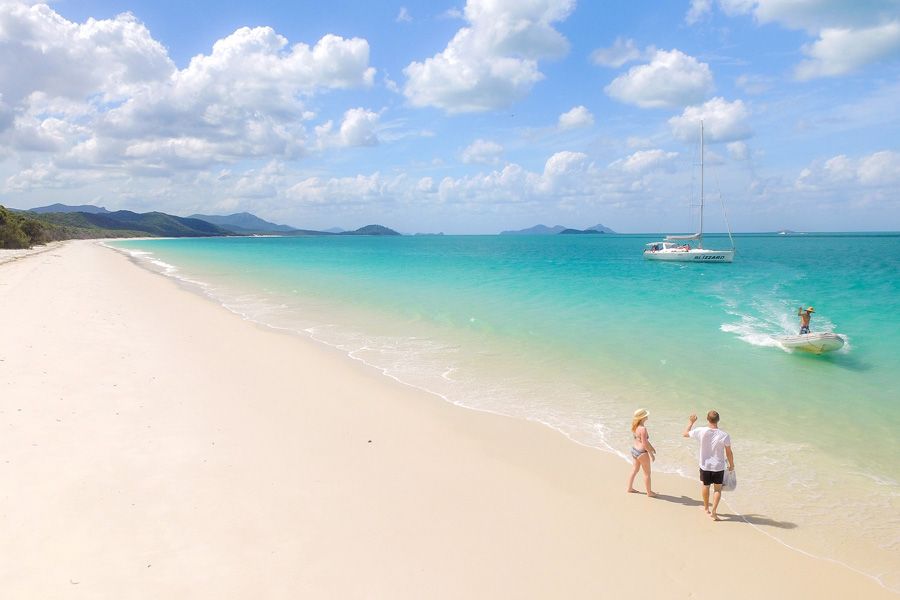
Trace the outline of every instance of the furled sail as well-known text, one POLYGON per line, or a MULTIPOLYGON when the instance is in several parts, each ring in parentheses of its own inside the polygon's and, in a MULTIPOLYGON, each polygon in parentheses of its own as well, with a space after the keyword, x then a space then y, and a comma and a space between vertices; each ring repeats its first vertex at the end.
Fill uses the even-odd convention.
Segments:
POLYGON ((681 236, 669 235, 665 237, 665 241, 676 241, 693 240, 697 240, 701 238, 702 234, 700 233, 694 233, 696 234, 681 236))

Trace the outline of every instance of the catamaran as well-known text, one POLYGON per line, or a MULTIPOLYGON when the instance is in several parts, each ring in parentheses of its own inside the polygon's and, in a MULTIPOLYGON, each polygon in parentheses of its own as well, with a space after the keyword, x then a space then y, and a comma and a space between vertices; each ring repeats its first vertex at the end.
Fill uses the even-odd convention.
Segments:
POLYGON ((644 258, 651 260, 686 262, 708 262, 732 263, 734 255, 734 245, 730 227, 725 219, 732 246, 731 250, 714 250, 703 247, 704 182, 704 148, 703 121, 700 125, 700 209, 699 228, 698 232, 690 235, 668 235, 661 241, 648 243, 643 253, 644 258), (698 242, 695 247, 690 246, 692 241, 698 242))

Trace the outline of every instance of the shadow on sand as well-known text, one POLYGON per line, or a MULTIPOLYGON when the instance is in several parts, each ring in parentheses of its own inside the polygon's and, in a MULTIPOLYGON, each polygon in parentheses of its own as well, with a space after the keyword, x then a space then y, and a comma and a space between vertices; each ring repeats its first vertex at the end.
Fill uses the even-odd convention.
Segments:
POLYGON ((686 496, 674 496, 659 493, 656 497, 656 499, 679 504, 686 506, 690 506, 694 507, 698 506, 702 506, 702 501, 686 496))
POLYGON ((796 523, 784 521, 778 521, 762 515, 754 514, 743 514, 745 515, 719 513, 719 517, 721 521, 730 522, 745 522, 756 526, 771 527, 782 529, 794 529, 798 527, 796 523))
MULTIPOLYGON (((794 529, 798 527, 796 523, 784 521, 780 521, 758 514, 729 514, 720 512, 718 516, 722 522, 748 523, 757 526, 768 527, 772 527, 780 529, 794 529)), ((702 501, 698 499, 685 496, 677 496, 662 494, 658 494, 656 499, 692 507, 698 507, 702 506, 702 501)))

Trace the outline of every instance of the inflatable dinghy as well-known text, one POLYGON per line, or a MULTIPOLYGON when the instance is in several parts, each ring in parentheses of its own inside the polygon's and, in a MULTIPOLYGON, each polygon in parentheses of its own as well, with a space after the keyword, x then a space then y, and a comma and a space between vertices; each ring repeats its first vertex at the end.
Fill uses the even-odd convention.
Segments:
POLYGON ((810 352, 816 354, 821 354, 837 350, 843 347, 845 342, 842 336, 832 333, 811 333, 807 334, 788 336, 781 336, 776 338, 779 343, 784 347, 789 349, 810 352))

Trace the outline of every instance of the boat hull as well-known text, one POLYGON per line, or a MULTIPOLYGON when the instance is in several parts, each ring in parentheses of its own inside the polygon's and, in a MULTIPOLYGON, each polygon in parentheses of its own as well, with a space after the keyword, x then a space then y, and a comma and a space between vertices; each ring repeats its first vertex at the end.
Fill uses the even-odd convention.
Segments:
POLYGON ((845 342, 842 336, 832 333, 812 333, 803 335, 787 336, 783 336, 776 338, 783 347, 793 350, 809 352, 815 354, 821 354, 838 350, 843 347, 845 342))
POLYGON ((669 251, 665 250, 659 251, 655 251, 645 250, 643 254, 645 259, 652 260, 674 262, 707 263, 729 263, 733 262, 734 250, 720 250, 692 249, 684 251, 682 250, 669 251))

